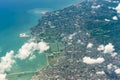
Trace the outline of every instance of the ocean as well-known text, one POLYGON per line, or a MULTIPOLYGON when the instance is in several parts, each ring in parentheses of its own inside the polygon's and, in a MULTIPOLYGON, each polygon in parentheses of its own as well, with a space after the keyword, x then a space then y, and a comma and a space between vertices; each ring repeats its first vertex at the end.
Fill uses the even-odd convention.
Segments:
MULTIPOLYGON (((28 41, 27 40, 31 39, 28 37, 20 37, 19 34, 24 33, 30 35, 30 33, 29 29, 34 26, 37 25, 38 21, 38 20, 44 13, 44 12, 48 11, 52 11, 60 9, 62 9, 73 4, 79 3, 80 0, 31 0, 27 1, 21 0, 0 0, 0 57, 5 56, 5 54, 11 50, 14 50, 17 55, 17 51, 21 48, 21 46, 28 41)), ((35 71, 40 69, 46 66, 47 64, 46 58, 44 54, 35 54, 37 55, 36 59, 30 61, 28 60, 20 61, 22 60, 16 60, 16 62, 12 67, 10 71, 7 73, 17 73, 25 71, 35 71)), ((30 80, 33 74, 29 74, 25 75, 17 75, 7 76, 8 80, 30 80)))

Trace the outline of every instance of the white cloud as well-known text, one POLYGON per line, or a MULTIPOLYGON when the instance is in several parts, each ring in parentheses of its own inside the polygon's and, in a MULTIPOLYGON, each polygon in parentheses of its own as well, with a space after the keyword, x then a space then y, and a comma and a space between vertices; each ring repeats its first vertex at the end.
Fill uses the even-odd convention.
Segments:
POLYGON ((113 51, 115 51, 114 45, 111 44, 113 43, 109 43, 106 45, 99 45, 97 49, 99 51, 103 51, 103 53, 106 53, 111 54, 112 57, 114 57, 118 54, 117 53, 113 51))
POLYGON ((6 73, 4 72, 9 71, 10 71, 11 67, 12 69, 12 64, 16 63, 15 62, 14 57, 14 51, 12 49, 9 53, 8 51, 5 56, 0 58, 1 59, 0 62, 0 80, 6 80, 6 73))
POLYGON ((104 62, 105 60, 105 59, 100 57, 96 59, 95 58, 85 57, 84 56, 83 61, 84 63, 89 64, 99 64, 104 62))
POLYGON ((18 58, 22 60, 27 58, 31 55, 32 55, 29 59, 31 60, 35 58, 34 54, 33 56, 32 53, 33 51, 37 50, 42 53, 43 52, 49 49, 49 47, 47 43, 42 41, 42 42, 37 43, 33 42, 32 41, 31 39, 30 41, 24 44, 19 50, 17 55, 14 55, 14 51, 12 49, 9 53, 8 51, 5 56, 0 58, 0 80, 6 80, 6 72, 11 70, 12 66, 15 62, 15 58, 18 58))
POLYGON ((99 51, 103 51, 103 53, 110 53, 110 54, 114 52, 114 50, 115 50, 113 45, 111 44, 113 43, 109 43, 106 45, 101 45, 96 49, 99 51))
POLYGON ((27 58, 36 50, 37 50, 41 53, 42 53, 47 50, 49 49, 49 47, 47 43, 42 41, 42 42, 37 43, 33 42, 28 42, 23 45, 19 50, 17 55, 16 56, 16 57, 21 59, 22 60, 27 58))
POLYGON ((39 52, 42 53, 50 48, 46 42, 39 42, 37 48, 37 50, 41 51, 39 52))
POLYGON ((15 56, 18 58, 22 59, 22 60, 27 58, 27 56, 28 58, 30 54, 34 51, 35 51, 37 44, 33 42, 27 42, 29 43, 25 43, 19 50, 17 55, 15 56))
POLYGON ((105 49, 104 45, 98 45, 100 46, 96 49, 99 51, 103 51, 105 49))
POLYGON ((112 65, 111 63, 107 65, 107 69, 112 69, 113 67, 113 63, 112 65))
POLYGON ((99 71, 95 73, 98 75, 104 75, 106 73, 103 71, 99 71))
POLYGON ((88 43, 87 48, 92 48, 93 46, 93 44, 92 43, 88 43))
POLYGON ((117 7, 114 9, 118 12, 116 13, 120 13, 120 2, 117 7))
POLYGON ((118 67, 117 66, 112 64, 113 63, 111 63, 107 65, 107 68, 108 70, 113 69, 118 69, 118 67))
POLYGON ((6 74, 0 74, 0 80, 6 80, 6 74))
POLYGON ((116 75, 117 74, 120 74, 120 68, 119 68, 115 70, 116 75))
POLYGON ((118 20, 118 17, 117 16, 113 16, 112 19, 114 20, 118 20))
POLYGON ((1 57, 0 68, 0 73, 4 73, 5 71, 9 71, 11 68, 13 63, 15 63, 15 60, 13 59, 14 55, 14 51, 11 51, 7 53, 6 54, 4 57, 1 57))
POLYGON ((112 55, 110 56, 114 57, 118 54, 115 52, 114 52, 110 54, 112 55))
POLYGON ((113 45, 110 43, 108 44, 104 47, 104 53, 113 53, 114 49, 115 50, 113 45))

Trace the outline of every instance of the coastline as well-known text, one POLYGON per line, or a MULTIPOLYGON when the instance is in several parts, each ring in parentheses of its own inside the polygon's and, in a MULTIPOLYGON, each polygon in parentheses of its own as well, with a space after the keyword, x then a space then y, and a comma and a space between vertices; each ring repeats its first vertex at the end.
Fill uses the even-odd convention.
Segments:
MULTIPOLYGON (((32 74, 33 76, 32 72, 31 72, 27 74, 27 72, 34 70, 36 71, 37 69, 41 69, 42 67, 40 66, 46 65, 43 63, 47 63, 45 61, 47 60, 43 59, 42 61, 42 58, 40 59, 36 58, 38 59, 33 60, 24 60, 24 62, 23 64, 23 60, 16 60, 18 59, 14 60, 18 63, 16 63, 11 66, 15 66, 11 68, 11 71, 7 72, 7 75, 8 73, 7 78, 10 80, 17 80, 15 79, 19 78, 24 80, 25 78, 25 80, 30 78, 31 76, 32 74), (35 60, 37 61, 35 65, 33 67, 32 64, 33 64, 35 60), (41 61, 39 63, 41 64, 37 64, 38 61, 41 61), (15 74, 11 76, 10 75, 10 74, 15 74), (28 68, 26 67, 31 66, 28 68), (21 67, 25 66, 24 67, 24 68, 21 67), (39 68, 36 68, 37 67, 39 68)), ((20 34, 22 35, 17 34, 17 38, 18 36, 20 40, 22 36, 22 38, 27 36, 25 35, 27 34, 22 33, 24 34, 20 34)), ((30 41, 25 41, 25 43, 20 47, 24 46, 24 44, 25 44, 30 41)), ((17 51, 21 48, 17 49, 18 50, 14 52, 17 53, 17 51)), ((41 56, 40 56, 41 54, 38 56, 37 57, 43 57, 41 56)), ((29 37, 26 38, 29 39, 29 37)), ((24 30, 23 32, 25 32, 24 30)), ((26 39, 25 37, 24 39, 26 39)), ((15 55, 17 55, 16 53, 15 55)))
MULTIPOLYGON (((2 16, 0 20, 8 24, 0 25, 0 30, 1 28, 0 34, 1 38, 0 45, 1 43, 0 50, 0 79, 5 80, 40 80, 79 80, 84 80, 88 79, 93 80, 101 79, 102 80, 106 79, 107 80, 111 79, 116 80, 120 79, 120 63, 119 65, 120 57, 120 34, 120 16, 119 12, 120 8, 120 1, 100 0, 82 0, 81 3, 71 4, 65 7, 63 5, 75 1, 63 1, 59 0, 55 5, 52 4, 51 11, 49 12, 41 12, 38 7, 43 7, 41 3, 35 3, 30 4, 33 5, 26 8, 22 7, 21 9, 18 4, 19 10, 15 6, 16 11, 11 7, 9 12, 8 6, 5 7, 5 10, 1 11, 2 13, 7 12, 6 8, 8 9, 8 13, 5 13, 6 16, 2 16), (67 3, 60 4, 59 2, 65 2, 67 3), (56 4, 59 4, 61 8, 57 8, 60 7, 56 4), (32 29, 31 26, 35 26, 32 29), (8 20, 8 22, 3 20, 8 20), (28 31, 29 27, 31 29, 28 31), (39 19, 37 23, 38 17, 39 19)), ((28 5, 32 1, 27 1, 26 4, 28 5)), ((55 3, 54 0, 51 0, 50 3, 55 3)), ((51 4, 47 6, 45 4, 44 7, 49 7, 51 4)), ((50 4, 48 0, 46 4, 50 4)), ((47 1, 41 1, 44 3, 47 1)), ((1 17, 1 12, 0 15, 1 17)))
MULTIPOLYGON (((50 76, 54 77, 56 77, 51 75, 52 71, 51 73, 52 69, 56 66, 54 65, 58 65, 63 64, 60 62, 64 62, 65 59, 66 61, 65 57, 66 57, 64 53, 66 52, 60 52, 61 56, 60 54, 55 60, 55 62, 49 62, 49 59, 48 61, 49 65, 45 68, 44 69, 40 69, 31 79, 32 80, 37 80, 41 79, 44 80, 48 80, 48 79, 50 76), (47 73, 48 71, 48 75, 46 75, 47 73), (40 75, 35 75, 38 74, 40 75), (44 76, 46 77, 43 77, 44 76)), ((32 35, 36 37, 36 41, 37 39, 39 43, 39 40, 42 39, 45 41, 46 41, 45 35, 44 37, 39 36, 41 37, 37 37, 36 34, 37 36, 36 30, 35 32, 34 29, 36 27, 37 29, 37 26, 42 26, 39 24, 43 24, 44 25, 42 21, 44 21, 44 17, 47 18, 45 17, 49 17, 49 15, 53 14, 54 15, 58 15, 60 10, 60 12, 65 11, 64 9, 67 9, 68 7, 68 9, 74 6, 79 6, 80 3, 76 3, 78 4, 74 4, 67 7, 66 8, 57 10, 50 12, 47 13, 42 16, 40 20, 39 18, 39 22, 41 22, 36 26, 34 27, 30 29, 33 30, 32 33, 33 31, 32 35), (37 38, 41 38, 40 39, 39 39, 37 38), (35 33, 34 35, 34 31, 35 33)), ((51 40, 47 40, 50 44, 51 42, 51 41, 54 42, 58 42, 59 41, 59 37, 55 38, 53 41, 53 39, 50 41, 51 40)), ((49 55, 54 55, 52 57, 57 53, 53 54, 53 52, 49 52, 49 55)), ((49 30, 56 28, 56 26, 52 28, 53 27, 51 27, 51 29, 49 30)), ((48 24, 50 25, 48 26, 52 26, 51 23, 53 22, 49 23, 48 24)), ((64 47, 63 49, 62 51, 66 50, 65 49, 64 47)), ((67 45, 65 44, 67 43, 63 44, 63 45, 67 45)), ((65 47, 70 46, 68 45, 66 46, 65 47)), ((52 58, 50 59, 55 59, 53 58, 52 58)), ((40 29, 42 29, 41 27, 40 29)), ((85 33, 84 31, 83 33, 85 33)), ((53 34, 52 36, 54 36, 53 34)), ((82 1, 81 2, 82 4, 82 1)))
MULTIPOLYGON (((113 13, 107 8, 106 7, 107 1, 102 0, 102 1, 99 2, 99 1, 86 0, 76 5, 72 5, 63 9, 57 10, 46 14, 39 20, 39 24, 31 29, 32 35, 36 37, 36 39, 39 43, 40 39, 43 39, 45 41, 49 43, 54 42, 54 43, 59 42, 61 42, 63 46, 65 47, 61 50, 59 58, 56 59, 56 62, 44 69, 39 71, 38 73, 33 76, 31 80, 37 80, 41 79, 46 80, 50 80, 48 79, 55 80, 57 79, 62 80, 67 80, 65 79, 72 80, 84 80, 88 79, 95 80, 99 78, 100 79, 105 80, 103 79, 109 80, 109 78, 116 79, 118 79, 120 76, 116 74, 115 73, 113 77, 111 77, 112 73, 108 72, 110 71, 106 69, 107 64, 113 62, 111 63, 116 64, 114 63, 120 60, 118 59, 113 59, 115 58, 109 55, 105 54, 104 54, 98 50, 98 46, 103 45, 107 46, 110 45, 110 47, 114 48, 114 44, 113 46, 112 43, 109 42, 109 39, 103 42, 103 40, 107 39, 109 37, 105 35, 97 35, 97 31, 96 33, 95 31, 93 35, 94 28, 98 30, 106 26, 107 23, 108 25, 108 22, 104 21, 104 18, 106 17, 106 12, 107 10, 109 11, 107 13, 110 13, 110 15, 107 15, 108 18, 114 14, 114 10, 113 9, 113 13), (93 6, 95 2, 99 4, 99 3, 103 3, 106 5, 100 7, 100 11, 96 10, 98 9, 92 9, 97 7, 90 7, 93 6), (103 76, 98 76, 101 70, 102 73, 100 74, 103 76), (110 60, 110 58, 112 59, 114 60, 110 60), (99 24, 100 26, 100 27, 98 26, 99 24), (106 9, 106 11, 105 10, 103 9, 106 9), (97 37, 99 36, 100 38, 97 37), (91 57, 86 57, 89 56, 91 57), (86 61, 83 60, 85 59, 86 61), (100 58, 100 63, 99 61, 100 58), (89 61, 90 59, 90 63, 89 61), (97 61, 98 59, 98 63, 97 61)), ((48 51, 49 54, 52 55, 52 59, 54 59, 54 55, 52 51, 48 51)), ((113 53, 114 51, 116 49, 113 49, 113 53)), ((113 23, 116 23, 114 20, 113 23)), ((108 30, 104 31, 107 32, 107 31, 108 30)), ((103 33, 102 30, 101 33, 103 33)), ((111 23, 112 25, 112 20, 111 23)))

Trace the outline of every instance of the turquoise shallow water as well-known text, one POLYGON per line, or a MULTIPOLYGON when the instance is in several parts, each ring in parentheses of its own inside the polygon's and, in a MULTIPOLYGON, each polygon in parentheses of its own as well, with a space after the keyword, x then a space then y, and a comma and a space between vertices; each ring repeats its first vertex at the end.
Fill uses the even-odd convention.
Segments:
MULTIPOLYGON (((18 50, 28 39, 29 41, 29 38, 20 38, 19 35, 21 33, 25 33, 23 32, 30 34, 29 29, 37 24, 37 20, 43 15, 38 12, 43 11, 52 11, 54 10, 61 9, 75 3, 78 3, 80 0, 46 0, 31 0, 27 1, 23 0, 0 0, 0 57, 4 56, 5 54, 11 50, 14 50, 16 54, 18 50), (38 10, 37 14, 36 11, 36 10, 38 10)), ((26 71, 34 71, 43 67, 48 64, 47 63, 46 58, 44 54, 35 54, 37 55, 36 59, 32 60, 33 61, 27 60, 22 61, 20 60, 16 60, 16 62, 12 67, 11 71, 8 73, 14 73, 26 71)), ((12 76, 8 77, 8 80, 29 80, 33 74, 30 74, 26 75, 12 76)))
POLYGON ((37 8, 37 9, 42 10, 46 9, 49 10, 53 10, 60 9, 71 4, 78 2, 79 0, 50 0, 45 1, 41 0, 33 0, 35 1, 31 0, 27 1, 21 0, 13 0, 7 1, 9 0, 3 0, 5 1, 0 1, 0 39, 1 37, 0 42, 0 47, 2 51, 0 55, 1 55, 1 56, 5 54, 5 52, 10 50, 13 49, 17 50, 19 46, 20 47, 23 44, 26 39, 23 39, 19 38, 19 34, 23 32, 28 32, 30 27, 32 27, 36 25, 37 24, 37 20, 40 18, 41 14, 35 14, 29 11, 32 10, 33 10, 37 8))

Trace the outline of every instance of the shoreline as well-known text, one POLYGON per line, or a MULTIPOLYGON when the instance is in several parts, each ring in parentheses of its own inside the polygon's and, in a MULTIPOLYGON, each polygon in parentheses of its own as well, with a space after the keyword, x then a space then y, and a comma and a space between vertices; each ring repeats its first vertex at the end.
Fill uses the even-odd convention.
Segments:
MULTIPOLYGON (((18 31, 18 33, 16 31, 15 34, 17 34, 17 35, 14 35, 15 37, 17 36, 17 38, 15 38, 15 41, 17 41, 16 43, 14 43, 14 45, 16 45, 20 43, 21 46, 23 46, 23 43, 25 43, 25 42, 22 43, 22 42, 18 42, 23 39, 22 38, 24 38, 24 37, 28 37, 26 34, 22 34, 20 35, 20 34, 18 34, 18 33, 21 33, 22 32, 22 29, 24 29, 24 31, 23 32, 26 31, 26 25, 24 25, 25 28, 22 28, 23 26, 21 26, 21 28, 20 28, 21 30, 20 31, 18 31), (16 40, 20 39, 19 41, 16 40), (18 38, 18 35, 19 35, 19 38, 18 38), (20 37, 22 37, 21 39, 20 37)), ((22 64, 22 61, 20 62, 20 65, 19 62, 18 62, 18 64, 15 63, 14 67, 12 67, 16 69, 15 67, 17 66, 18 67, 18 70, 16 70, 16 73, 18 71, 18 72, 22 72, 22 69, 20 68, 20 66, 25 64, 22 64), (18 65, 19 64, 19 65, 18 65)), ((18 46, 15 46, 15 50, 14 50, 15 51, 15 55, 16 55, 16 53, 18 52, 18 50, 21 49, 19 48, 20 46, 18 47, 18 46)), ((13 72, 15 72, 15 70, 12 69, 14 71, 11 71, 10 72, 9 71, 7 72, 8 74, 13 72)), ((17 29, 17 27, 19 27, 19 24, 16 25, 17 26, 15 29, 17 29)), ((22 75, 18 75, 18 76, 21 76, 22 78, 24 77, 22 75)), ((23 41, 27 41, 26 38, 23 41)), ((22 20, 22 17, 19 18, 22 20)), ((19 60, 16 60, 16 61, 19 61, 19 60)), ((26 68, 27 66, 23 68, 26 68)), ((29 75, 26 75, 28 77, 29 75)), ((20 16, 22 16, 21 14, 20 16)), ((20 22, 18 21, 18 23, 20 22)), ((54 28, 54 26, 52 28, 54 28)), ((11 29, 14 30, 12 28, 11 29)), ((5 51, 5 53, 7 52, 5 51)), ((26 60, 24 62, 26 62, 26 60)), ((32 24, 33 25, 34 23, 32 24)), ((13 47, 13 46, 10 46, 13 47)), ((11 50, 10 48, 9 49, 11 50)), ((6 50, 9 51, 9 50, 6 50)), ((16 76, 14 78, 16 77, 17 78, 16 76)), ((31 61, 31 62, 33 62, 31 61)), ((38 16, 38 15, 37 16, 38 16)), ((28 16, 27 16, 28 17, 28 16)), ((24 21, 24 20, 23 20, 24 21)), ((31 25, 30 25, 31 26, 31 25)), ((14 38, 13 39, 14 39, 14 38)), ((7 40, 7 39, 6 39, 7 40)), ((14 40, 13 40, 14 41, 14 40)), ((6 43, 7 44, 7 43, 6 43)), ((12 45, 13 45, 13 44, 12 45)), ((8 47, 8 46, 7 47, 8 47)), ((24 70, 24 69, 23 69, 24 70)), ((26 79, 26 78, 25 79, 26 79)))
MULTIPOLYGON (((52 66, 48 65, 48 67, 41 69, 38 71, 39 74, 41 74, 41 75, 34 75, 34 76, 32 76, 31 80, 38 80, 39 79, 39 76, 43 77, 45 74, 44 74, 44 71, 46 71, 49 70, 49 68, 52 68, 52 66), (43 75, 44 74, 44 75, 43 75), (43 75, 43 76, 42 75, 43 75)), ((47 12, 45 15, 42 16, 41 19, 38 20, 41 21, 42 19, 44 19, 45 16, 47 16, 53 13, 54 14, 57 11, 59 12, 59 11, 61 11, 72 6, 75 6, 81 3, 78 3, 75 5, 75 4, 73 4, 68 7, 66 7, 62 9, 56 10, 51 12, 47 12)), ((62 60, 59 60, 60 57, 63 57, 62 59, 64 60, 64 56, 60 56, 58 58, 56 58, 56 60, 57 62, 62 60)), ((45 77, 41 79, 47 80, 47 75, 46 78, 45 77)), ((56 62, 52 63, 53 66, 56 64, 56 62)), ((48 59, 48 63, 51 64, 48 59)), ((43 38, 43 39, 46 39, 46 38, 43 38)), ((34 36, 34 34, 32 34, 34 36)), ((63 52, 61 52, 62 54, 63 52)), ((53 30, 55 27, 54 27, 53 30)), ((81 2, 82 3, 82 1, 81 2)), ((84 1, 84 0, 83 0, 84 1)), ((59 14, 59 13, 58 14, 59 14)), ((57 15, 57 14, 56 15, 57 15)), ((51 25, 52 26, 52 25, 51 25)), ((34 27, 33 28, 34 28, 34 27)), ((39 40, 39 39, 38 39, 39 40)), ((59 63, 58 63, 59 64, 59 63)))
MULTIPOLYGON (((105 35, 103 34, 108 32, 108 30, 104 30, 104 26, 105 28, 107 24, 108 25, 115 24, 118 21, 113 21, 109 24, 105 20, 104 18, 113 16, 114 12, 114 10, 112 10, 106 7, 108 3, 107 1, 101 0, 102 1, 96 0, 95 1, 89 0, 84 0, 84 1, 78 4, 67 7, 66 8, 51 12, 45 15, 39 20, 39 24, 31 29, 32 35, 35 36, 37 41, 39 42, 41 38, 45 37, 44 38, 43 40, 49 43, 54 42, 60 42, 64 45, 65 45, 64 49, 60 52, 60 60, 57 59, 57 62, 53 63, 52 68, 51 66, 39 71, 39 73, 34 75, 32 80, 37 80, 41 79, 46 80, 50 80, 48 79, 55 80, 57 79, 62 80, 67 80, 65 79, 72 80, 87 80, 85 79, 97 80, 98 78, 102 80, 107 79, 105 80, 114 79, 118 79, 120 78, 119 74, 118 76, 114 71, 114 75, 112 70, 107 69, 108 63, 112 63, 118 65, 115 63, 120 61, 119 60, 120 55, 116 56, 112 55, 104 54, 104 52, 98 50, 98 49, 100 45, 112 47, 113 53, 114 51, 114 45, 110 42, 111 40, 105 35), (103 4, 104 6, 94 7, 90 7, 92 6, 98 4, 103 4), (102 34, 97 34, 97 30, 102 32, 102 34), (108 14, 109 13, 111 14, 107 15, 106 14, 106 10, 108 14), (96 28, 96 32, 94 32, 95 30, 96 28), (100 11, 97 10, 99 9, 100 11), (101 74, 99 73, 102 72, 101 74), (111 75, 113 74, 114 76, 111 75)), ((48 53, 52 54, 52 51, 48 53)))

